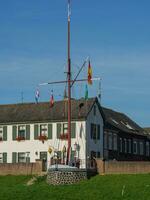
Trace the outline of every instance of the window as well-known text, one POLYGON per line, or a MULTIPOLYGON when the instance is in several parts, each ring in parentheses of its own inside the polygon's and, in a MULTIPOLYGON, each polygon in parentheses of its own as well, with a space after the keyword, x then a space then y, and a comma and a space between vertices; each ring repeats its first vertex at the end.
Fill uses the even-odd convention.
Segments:
POLYGON ((123 150, 122 139, 123 138, 120 138, 120 150, 121 154, 123 150))
MULTIPOLYGON (((57 138, 60 139, 65 139, 63 140, 68 139, 68 123, 57 123, 57 138)), ((73 122, 71 124, 71 138, 76 138, 76 124, 77 123, 73 122)))
POLYGON ((133 143, 133 153, 136 154, 137 154, 137 142, 135 140, 133 143))
POLYGON ((96 105, 94 105, 93 112, 94 116, 96 116, 96 105))
POLYGON ((108 144, 109 148, 108 146, 109 150, 112 150, 112 134, 113 133, 109 132, 108 137, 108 144))
POLYGON ((19 152, 18 155, 18 163, 29 163, 30 161, 30 152, 19 152))
POLYGON ((117 134, 113 134, 113 150, 117 150, 117 134))
POLYGON ((140 155, 143 155, 144 153, 144 151, 143 142, 140 142, 140 155))
POLYGON ((131 139, 128 139, 128 153, 131 153, 131 139))
POLYGON ((91 124, 91 139, 96 139, 96 125, 95 124, 91 124))
POLYGON ((4 154, 0 153, 0 163, 3 163, 3 155, 4 154))
POLYGON ((48 134, 48 129, 47 124, 41 124, 40 127, 40 135, 43 136, 47 136, 48 134))
POLYGON ((108 147, 107 138, 107 132, 105 130, 104 135, 104 146, 107 150, 108 147))
POLYGON ((26 154, 24 153, 18 153, 18 163, 26 163, 26 154))
POLYGON ((124 152, 127 153, 127 140, 128 139, 124 138, 124 152))
POLYGON ((0 141, 4 140, 3 139, 3 127, 0 127, 0 141))
POLYGON ((100 139, 100 125, 92 124, 91 125, 91 139, 98 140, 100 139))
POLYGON ((149 142, 147 140, 146 145, 146 156, 149 156, 150 154, 149 153, 150 149, 149 146, 149 142))
POLYGON ((63 123, 63 134, 67 134, 68 132, 68 123, 63 123))
POLYGON ((18 126, 18 137, 24 139, 25 139, 25 135, 26 129, 25 125, 20 125, 22 126, 18 126))

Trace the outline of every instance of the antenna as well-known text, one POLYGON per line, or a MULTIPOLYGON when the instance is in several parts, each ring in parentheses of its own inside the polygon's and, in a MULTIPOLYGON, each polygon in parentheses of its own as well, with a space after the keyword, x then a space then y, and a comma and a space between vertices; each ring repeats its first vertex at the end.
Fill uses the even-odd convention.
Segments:
POLYGON ((24 93, 25 92, 21 91, 21 101, 22 105, 24 101, 24 93))

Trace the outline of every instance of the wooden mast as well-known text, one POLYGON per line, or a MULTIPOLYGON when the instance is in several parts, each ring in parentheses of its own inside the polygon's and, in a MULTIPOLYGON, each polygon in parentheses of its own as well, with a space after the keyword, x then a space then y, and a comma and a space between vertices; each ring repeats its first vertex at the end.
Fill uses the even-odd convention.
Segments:
POLYGON ((67 157, 67 164, 69 163, 70 159, 71 143, 71 65, 70 50, 70 13, 71 15, 70 10, 70 0, 68 0, 68 71, 67 75, 68 85, 68 142, 67 157))

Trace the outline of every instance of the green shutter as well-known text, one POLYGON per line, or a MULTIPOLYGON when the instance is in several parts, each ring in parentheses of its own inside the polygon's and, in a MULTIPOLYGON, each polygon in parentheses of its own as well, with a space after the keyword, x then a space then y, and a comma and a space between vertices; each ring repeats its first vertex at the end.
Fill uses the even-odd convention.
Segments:
POLYGON ((26 125, 26 140, 30 140, 30 125, 26 125))
POLYGON ((71 138, 76 138, 76 123, 71 123, 71 138))
POLYGON ((3 153, 3 163, 7 163, 7 153, 3 153))
POLYGON ((18 153, 14 152, 12 154, 12 163, 17 163, 17 154, 18 153))
POLYGON ((61 123, 57 123, 57 138, 60 138, 61 130, 61 123))
POLYGON ((48 124, 48 139, 52 139, 52 124, 48 124))
POLYGON ((34 126, 34 139, 38 139, 38 132, 39 128, 37 124, 35 125, 34 126))
POLYGON ((4 126, 3 129, 3 140, 6 141, 7 141, 7 126, 4 126))
POLYGON ((12 135, 13 140, 16 140, 17 134, 17 126, 13 126, 13 137, 12 135))

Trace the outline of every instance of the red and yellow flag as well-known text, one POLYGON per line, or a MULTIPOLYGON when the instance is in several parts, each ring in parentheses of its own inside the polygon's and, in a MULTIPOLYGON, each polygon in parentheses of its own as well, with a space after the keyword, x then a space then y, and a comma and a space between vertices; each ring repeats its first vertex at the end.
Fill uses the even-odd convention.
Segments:
POLYGON ((52 108, 54 105, 54 100, 53 93, 53 89, 51 92, 50 104, 50 108, 52 108))
POLYGON ((90 84, 91 86, 92 82, 92 70, 91 65, 89 60, 88 71, 88 84, 90 84))

